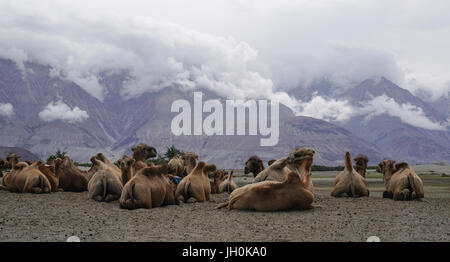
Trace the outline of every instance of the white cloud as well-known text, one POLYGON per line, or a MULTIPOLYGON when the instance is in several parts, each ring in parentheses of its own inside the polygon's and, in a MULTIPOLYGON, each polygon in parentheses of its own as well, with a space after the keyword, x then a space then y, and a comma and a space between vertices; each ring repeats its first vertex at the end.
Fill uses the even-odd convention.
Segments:
POLYGON ((62 120, 71 123, 83 122, 89 117, 88 113, 76 106, 72 109, 66 104, 60 100, 58 101, 49 103, 39 114, 39 116, 43 121, 48 122, 56 120, 62 120))
POLYGON ((400 104, 393 99, 384 94, 381 96, 377 96, 366 102, 364 102, 363 106, 353 106, 346 100, 341 100, 326 98, 320 96, 314 95, 312 99, 308 102, 300 102, 300 106, 296 114, 298 115, 302 115, 335 122, 345 122, 356 116, 360 115, 364 116, 364 121, 370 121, 370 119, 376 116, 385 114, 390 116, 399 118, 404 123, 417 127, 430 130, 446 130, 447 126, 449 126, 450 120, 444 123, 434 122, 426 116, 424 112, 421 108, 408 103, 400 104))
POLYGON ((365 115, 365 121, 369 121, 373 117, 379 115, 386 114, 395 117, 397 117, 403 122, 413 126, 430 130, 446 130, 446 126, 448 126, 448 123, 440 123, 434 122, 428 118, 420 107, 415 106, 408 103, 401 104, 397 103, 394 99, 384 95, 373 98, 365 104, 364 107, 358 109, 358 114, 365 115))
POLYGON ((11 103, 0 103, 0 115, 3 116, 7 117, 11 117, 14 113, 13 107, 11 103))
POLYGON ((323 97, 319 96, 313 96, 312 100, 308 102, 304 102, 300 103, 301 109, 297 113, 297 115, 302 115, 325 120, 330 121, 344 122, 348 120, 352 117, 354 109, 346 100, 327 99, 323 97))

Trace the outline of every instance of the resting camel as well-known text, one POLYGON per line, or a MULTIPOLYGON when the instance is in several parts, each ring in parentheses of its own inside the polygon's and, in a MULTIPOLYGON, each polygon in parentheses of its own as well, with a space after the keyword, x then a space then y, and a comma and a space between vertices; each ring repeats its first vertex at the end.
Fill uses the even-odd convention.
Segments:
POLYGON ((221 208, 226 206, 228 210, 234 209, 260 211, 277 211, 293 209, 299 210, 312 208, 312 204, 314 199, 314 194, 308 189, 310 182, 310 173, 306 175, 305 179, 303 182, 300 175, 291 171, 285 176, 285 180, 281 182, 277 181, 265 181, 246 185, 235 190, 230 194, 229 201, 216 206, 216 208, 221 208))
POLYGON ((210 183, 207 173, 212 172, 216 170, 216 166, 212 164, 206 164, 201 161, 196 166, 189 175, 188 175, 181 180, 177 187, 175 196, 179 201, 186 202, 200 202, 209 201, 211 192, 210 183))
MULTIPOLYGON (((289 156, 277 160, 271 165, 266 169, 261 172, 254 178, 253 183, 256 183, 268 180, 271 181, 278 181, 280 182, 285 181, 285 176, 292 171, 300 174, 302 182, 306 179, 305 175, 310 174, 313 161, 313 158, 315 151, 309 148, 305 147, 301 147, 291 152, 289 156)), ((313 186, 311 181, 309 181, 310 185, 308 187, 311 192, 313 192, 313 186)))
POLYGON ((107 159, 103 154, 99 153, 91 158, 92 165, 96 167, 96 171, 89 182, 88 185, 89 198, 91 198, 97 201, 101 201, 110 202, 119 199, 121 195, 123 187, 122 178, 122 174, 121 170, 107 159))
POLYGON ((368 162, 369 160, 367 156, 363 154, 359 154, 358 156, 354 158, 355 164, 355 168, 356 172, 358 172, 361 176, 365 178, 367 167, 368 162))
POLYGON ((272 165, 276 160, 277 159, 272 159, 268 161, 268 166, 272 165))
POLYGON ((232 180, 233 171, 231 171, 229 175, 219 184, 219 193, 226 192, 230 193, 234 191, 237 187, 236 183, 232 180))
POLYGON ((29 166, 26 162, 19 162, 14 164, 14 168, 7 174, 3 178, 2 182, 3 184, 2 189, 8 190, 12 192, 23 193, 50 193, 51 189, 51 185, 46 176, 39 171, 38 162, 36 162, 29 166))
POLYGON ((135 159, 133 159, 125 155, 117 161, 121 170, 122 176, 122 181, 124 185, 134 176, 135 172, 135 159))
POLYGON ((220 193, 219 190, 219 184, 223 182, 225 179, 226 172, 221 170, 216 170, 212 173, 213 179, 213 181, 210 181, 211 190, 211 194, 216 194, 220 193))
POLYGON ((255 156, 252 156, 246 161, 244 171, 245 174, 252 173, 253 173, 254 178, 255 177, 261 172, 265 169, 264 168, 263 162, 258 156, 254 155, 255 156))
POLYGON ((95 167, 91 167, 89 171, 82 171, 75 166, 70 158, 67 155, 63 160, 57 157, 54 161, 55 165, 55 174, 57 178, 58 176, 59 182, 59 186, 63 191, 76 192, 80 192, 87 191, 88 187, 88 181, 95 171, 95 167))
POLYGON ((390 198, 394 200, 412 200, 417 199, 424 198, 424 193, 423 184, 421 179, 407 163, 403 162, 399 163, 394 166, 395 161, 387 159, 385 159, 378 164, 377 169, 376 167, 377 172, 382 173, 386 188, 386 191, 383 192, 383 198, 390 198))
POLYGON ((343 195, 344 193, 351 197, 369 196, 369 191, 367 188, 367 184, 364 177, 362 176, 353 168, 351 160, 351 156, 349 152, 346 152, 345 159, 345 169, 339 173, 336 177, 334 181, 334 188, 332 192, 331 191, 331 196, 338 197, 343 195))
POLYGON ((128 209, 146 208, 148 209, 165 205, 170 205, 177 204, 175 198, 175 185, 168 175, 168 164, 163 164, 165 165, 152 166, 140 169, 124 187, 119 201, 121 208, 128 209))
POLYGON ((169 173, 179 177, 183 177, 185 169, 184 163, 183 159, 177 156, 174 156, 168 163, 169 169, 169 173))
POLYGON ((147 167, 147 159, 157 156, 157 152, 155 148, 147 145, 143 143, 141 143, 136 146, 132 148, 132 156, 134 160, 135 158, 135 170, 136 172, 140 170, 142 168, 147 167))

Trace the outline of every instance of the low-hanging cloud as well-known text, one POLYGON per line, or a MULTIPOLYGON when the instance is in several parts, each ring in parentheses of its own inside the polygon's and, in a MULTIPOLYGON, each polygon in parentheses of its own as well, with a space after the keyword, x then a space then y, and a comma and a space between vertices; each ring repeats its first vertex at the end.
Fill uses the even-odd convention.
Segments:
POLYGON ((373 117, 381 115, 388 115, 394 117, 399 118, 401 122, 417 127, 430 130, 446 130, 447 126, 449 126, 450 121, 444 123, 434 122, 429 118, 427 117, 422 108, 416 106, 409 103, 405 103, 401 104, 396 102, 393 98, 389 97, 385 94, 383 94, 364 102, 363 105, 352 105, 346 100, 340 100, 314 95, 312 99, 308 102, 301 102, 299 112, 298 110, 297 115, 303 115, 334 122, 345 122, 356 116, 364 115, 364 121, 370 121, 373 117))
POLYGON ((73 123, 82 122, 89 118, 89 116, 87 112, 83 110, 76 106, 72 109, 66 104, 61 100, 55 102, 50 102, 39 114, 39 116, 43 121, 48 122, 58 120, 67 121, 65 122, 73 123))
POLYGON ((365 103, 364 107, 358 109, 358 114, 365 115, 365 121, 369 121, 373 117, 378 115, 387 114, 387 115, 399 118, 404 123, 417 127, 430 130, 446 130, 447 123, 440 123, 434 122, 426 116, 422 108, 412 105, 409 103, 400 104, 396 102, 393 98, 388 97, 388 96, 384 94, 381 96, 377 96, 365 103))
POLYGON ((11 117, 14 113, 13 105, 10 103, 0 103, 0 115, 6 117, 11 117))

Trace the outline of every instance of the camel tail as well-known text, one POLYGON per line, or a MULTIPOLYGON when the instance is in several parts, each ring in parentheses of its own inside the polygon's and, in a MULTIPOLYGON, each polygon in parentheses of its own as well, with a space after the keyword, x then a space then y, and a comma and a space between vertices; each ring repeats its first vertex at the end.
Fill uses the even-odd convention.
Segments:
POLYGON ((102 179, 102 184, 103 190, 102 199, 105 199, 107 191, 107 185, 106 176, 103 176, 102 179))
POLYGON ((184 186, 184 196, 187 196, 188 194, 189 188, 191 183, 190 180, 187 180, 185 185, 184 186))
POLYGON ((418 199, 425 197, 423 191, 418 188, 417 189, 416 181, 414 179, 413 174, 409 173, 408 176, 408 181, 412 190, 416 193, 418 199))
POLYGON ((128 194, 131 201, 134 202, 134 196, 135 184, 134 182, 130 182, 133 184, 131 184, 131 188, 132 189, 128 190, 128 194))
POLYGON ((215 208, 216 209, 220 209, 228 205, 229 203, 229 201, 222 203, 217 205, 215 208))
POLYGON ((345 159, 345 166, 347 170, 351 172, 353 169, 351 158, 351 156, 349 152, 346 152, 345 159))

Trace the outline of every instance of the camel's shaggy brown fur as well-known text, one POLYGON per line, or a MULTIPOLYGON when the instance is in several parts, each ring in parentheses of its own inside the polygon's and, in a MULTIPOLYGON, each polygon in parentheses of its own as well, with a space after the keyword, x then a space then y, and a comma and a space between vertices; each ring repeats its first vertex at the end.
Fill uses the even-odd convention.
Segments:
POLYGON ((252 173, 254 177, 255 177, 261 172, 264 170, 264 166, 263 162, 258 156, 254 155, 255 156, 252 156, 246 161, 244 171, 245 174, 252 173))

